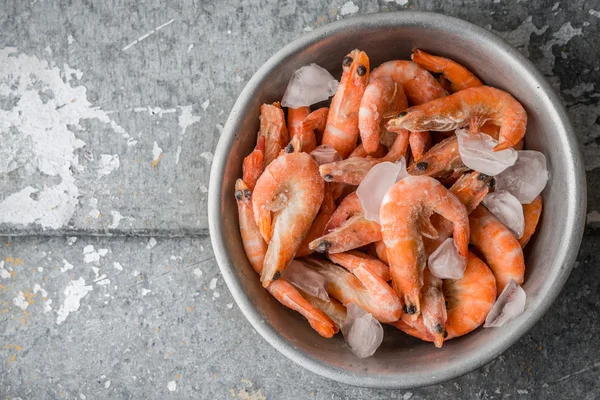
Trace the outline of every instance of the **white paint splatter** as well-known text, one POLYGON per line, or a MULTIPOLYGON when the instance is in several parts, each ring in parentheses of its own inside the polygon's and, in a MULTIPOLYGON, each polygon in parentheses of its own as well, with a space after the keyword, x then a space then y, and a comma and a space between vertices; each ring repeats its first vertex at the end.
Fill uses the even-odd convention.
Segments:
MULTIPOLYGON (((529 53, 528 47, 532 33, 539 35, 543 34, 548 28, 548 24, 538 29, 532 21, 532 16, 530 15, 522 22, 520 26, 513 30, 504 32, 492 30, 497 34, 519 50, 523 54, 528 57, 529 53)), ((487 28, 491 29, 491 25, 487 28)))
POLYGON ((194 46, 193 42, 192 44, 189 45, 187 49, 187 53, 190 53, 194 46))
POLYGON ((192 105, 187 105, 185 106, 181 106, 181 113, 178 118, 178 124, 181 129, 181 134, 184 135, 188 127, 200 121, 202 117, 196 116, 192 114, 192 105))
POLYGON ((209 287, 210 290, 214 290, 216 287, 218 278, 217 280, 217 278, 213 278, 210 282, 209 287))
POLYGON ((125 133, 124 129, 110 119, 105 111, 92 105, 87 99, 85 86, 72 87, 70 83, 74 74, 79 80, 83 73, 70 68, 61 70, 56 66, 36 57, 18 53, 16 48, 7 47, 0 50, 0 95, 19 100, 10 110, 0 109, 0 134, 3 144, 0 148, 0 175, 18 170, 26 171, 28 177, 23 181, 40 182, 33 186, 21 187, 20 191, 7 195, 0 204, 0 223, 20 225, 38 224, 43 228, 57 229, 65 225, 73 215, 78 202, 79 191, 72 171, 81 169, 75 150, 85 146, 84 142, 76 138, 75 133, 84 129, 80 124, 81 119, 96 119, 108 125, 117 133, 125 133), (45 176, 58 177, 58 184, 48 185, 45 176))
POLYGON ((408 392, 404 393, 404 394, 402 398, 404 399, 402 400, 408 400, 412 398, 413 394, 412 392, 408 392))
POLYGON ((120 221, 124 219, 124 218, 119 211, 113 210, 111 211, 110 212, 112 217, 112 221, 111 224, 108 225, 108 228, 112 229, 116 229, 119 225, 120 221))
POLYGON ((48 292, 42 287, 37 283, 33 285, 33 294, 38 294, 36 293, 40 292, 44 306, 44 315, 52 310, 51 304, 53 300, 48 298, 48 292))
POLYGON ((99 210, 94 208, 95 209, 89 210, 91 211, 87 214, 91 217, 97 219, 101 216, 101 214, 99 210))
POLYGON ((93 286, 87 285, 86 287, 84 278, 82 276, 77 280, 70 281, 64 291, 65 299, 63 305, 58 309, 56 323, 59 325, 65 321, 69 314, 78 310, 80 306, 81 301, 87 294, 93 290, 93 286))
POLYGON ((233 32, 231 30, 227 30, 227 34, 229 35, 233 32))
POLYGON ((122 51, 126 51, 133 46, 144 40, 155 33, 174 22, 175 19, 171 19, 171 20, 157 27, 143 35, 138 38, 124 47, 123 46, 122 51))
POLYGON ((201 106, 204 111, 206 111, 210 104, 210 100, 208 99, 204 101, 201 106))
POLYGON ((113 266, 115 270, 116 269, 121 271, 123 270, 123 266, 118 262, 113 262, 113 266))
POLYGON ((141 292, 142 297, 144 297, 148 294, 151 293, 151 290, 143 288, 142 287, 141 292))
POLYGON ((12 301, 14 305, 23 310, 27 309, 29 304, 25 298, 24 295, 23 291, 19 291, 16 297, 14 297, 12 301))
POLYGON ((600 11, 594 10, 595 9, 590 9, 589 12, 590 15, 595 17, 600 18, 600 11))
POLYGON ((111 381, 109 380, 107 380, 104 385, 104 386, 107 390, 110 386, 111 384, 111 381))
POLYGON ((69 45, 73 43, 74 41, 74 40, 73 36, 69 34, 67 40, 67 41, 69 45))
POLYGON ((11 278, 11 275, 4 267, 5 262, 4 261, 0 261, 0 278, 5 279, 7 279, 11 278))
POLYGON ((344 16, 347 15, 356 13, 359 11, 359 7, 355 5, 352 1, 347 1, 340 9, 340 15, 344 16))
POLYGON ((174 392, 176 390, 177 386, 176 382, 174 381, 170 381, 169 383, 168 381, 167 387, 170 392, 174 392))
POLYGON ((213 292, 213 298, 219 298, 220 296, 219 292, 215 292, 217 291, 213 292))
POLYGON ((587 214, 587 223, 589 224, 596 223, 600 223, 600 212, 594 210, 587 214))
POLYGON ((131 274, 131 276, 136 277, 141 273, 137 270, 133 270, 131 274))
POLYGON ((157 244, 157 240, 155 238, 151 237, 148 241, 146 248, 147 249, 152 249, 157 244))
POLYGON ((162 150, 158 145, 156 141, 154 141, 152 153, 153 153, 153 162, 157 162, 162 154, 162 150))
MULTIPOLYGON (((384 0, 384 2, 389 3, 394 2, 399 5, 402 6, 407 5, 409 0, 384 0)), ((500 0, 494 0, 494 3, 500 2, 500 0)))
MULTIPOLYGON (((179 144, 176 150, 175 158, 175 162, 176 166, 178 164, 180 159, 181 151, 182 150, 180 145, 179 144)), ((171 193, 172 189, 173 188, 169 188, 170 192, 168 193, 171 193)))
POLYGON ((106 286, 110 284, 110 280, 108 278, 107 279, 105 274, 104 274, 100 276, 98 280, 94 281, 97 285, 106 286))
POLYGON ((87 398, 84 394, 80 394, 79 396, 81 400, 86 400, 87 398))
POLYGON ((226 305, 228 309, 232 309, 233 307, 233 303, 229 303, 226 305))
POLYGON ((243 78, 241 76, 237 75, 234 78, 235 82, 239 83, 243 81, 243 78))
POLYGON ((193 270, 193 274, 197 277, 199 278, 203 275, 203 271, 199 268, 196 268, 193 270))
POLYGON ((152 107, 149 106, 145 107, 136 107, 132 110, 135 112, 147 112, 152 116, 156 115, 160 118, 162 118, 164 114, 172 114, 177 112, 176 108, 163 109, 160 107, 152 107))
POLYGON ((222 124, 216 124, 216 127, 220 135, 221 134, 222 134, 224 128, 222 124))
POLYGON ((99 176, 103 176, 108 175, 115 170, 119 168, 120 164, 119 155, 117 154, 101 154, 99 161, 99 167, 97 171, 99 176))
POLYGON ((64 272, 63 273, 69 270, 71 270, 75 267, 73 265, 69 263, 66 259, 62 259, 63 267, 60 268, 60 272, 64 272))
POLYGON ((43 272, 43 267, 39 267, 37 268, 38 272, 43 272))
POLYGON ((108 254, 108 251, 110 250, 106 249, 99 249, 98 252, 100 256, 106 256, 104 255, 108 254))
POLYGON ((555 44, 563 45, 568 43, 572 38, 577 36, 582 35, 582 28, 573 28, 570 22, 566 22, 568 23, 563 24, 559 30, 553 34, 553 37, 557 39, 557 41, 555 44))
POLYGON ((553 11, 557 10, 560 5, 560 2, 556 2, 551 9, 551 11, 553 11))
POLYGON ((213 156, 212 152, 204 152, 200 154, 200 157, 204 158, 208 163, 211 163, 213 159, 214 156, 213 156))
MULTIPOLYGON (((309 32, 313 31, 313 28, 311 26, 307 26, 303 28, 304 33, 305 32, 309 32)), ((237 76, 236 77, 237 79, 237 76)))
POLYGON ((529 393, 530 392, 526 389, 517 389, 517 393, 521 395, 524 395, 529 393))
POLYGON ((73 237, 68 237, 67 240, 68 245, 71 246, 77 241, 77 237, 71 236, 73 237))
POLYGON ((205 194, 206 193, 208 192, 208 187, 207 189, 206 185, 201 185, 199 188, 201 193, 205 194))

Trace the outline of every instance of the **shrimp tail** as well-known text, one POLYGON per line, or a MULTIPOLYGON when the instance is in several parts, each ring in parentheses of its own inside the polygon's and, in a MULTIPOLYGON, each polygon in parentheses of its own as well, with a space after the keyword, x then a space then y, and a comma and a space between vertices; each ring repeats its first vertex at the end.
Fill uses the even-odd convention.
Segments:
POLYGON ((381 232, 381 228, 379 224, 373 221, 368 220, 361 215, 356 215, 346 221, 339 227, 331 231, 325 235, 313 241, 309 244, 309 248, 318 252, 338 253, 358 248, 371 243, 382 239, 381 232))
POLYGON ((254 190, 254 188, 258 179, 264 170, 265 152, 265 136, 260 136, 257 141, 257 144, 254 150, 251 154, 244 158, 243 165, 243 178, 250 190, 254 190))

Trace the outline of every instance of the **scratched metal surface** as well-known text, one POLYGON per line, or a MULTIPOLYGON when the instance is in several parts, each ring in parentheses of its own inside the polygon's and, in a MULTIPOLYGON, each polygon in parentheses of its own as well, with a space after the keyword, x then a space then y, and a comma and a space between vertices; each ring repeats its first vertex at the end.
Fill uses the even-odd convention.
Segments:
POLYGON ((600 50, 600 1, 493 0, 489 1, 398 0, 394 1, 232 1, 31 1, 7 0, 0 2, 0 230, 0 344, 0 398, 215 398, 282 399, 379 398, 416 399, 449 396, 453 398, 600 398, 598 374, 600 352, 597 293, 600 288, 595 227, 600 227, 600 50), (212 154, 231 105, 255 70, 278 48, 312 28, 354 14, 405 9, 435 11, 462 18, 497 32, 527 55, 550 80, 566 104, 582 144, 588 176, 588 234, 584 240, 578 264, 557 303, 544 319, 510 351, 480 370, 442 385, 407 391, 380 391, 348 387, 321 379, 286 360, 255 333, 234 304, 220 277, 207 238, 206 189, 212 154))

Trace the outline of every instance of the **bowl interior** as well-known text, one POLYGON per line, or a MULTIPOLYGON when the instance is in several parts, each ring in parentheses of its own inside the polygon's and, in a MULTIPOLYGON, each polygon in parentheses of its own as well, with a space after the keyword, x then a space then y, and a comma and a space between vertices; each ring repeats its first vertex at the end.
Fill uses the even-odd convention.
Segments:
POLYGON ((434 14, 416 13, 392 13, 358 18, 327 26, 289 45, 266 63, 245 88, 231 114, 216 152, 211 179, 211 235, 221 269, 238 304, 257 330, 272 344, 290 358, 313 371, 340 381, 361 386, 404 387, 431 384, 464 374, 488 362, 510 346, 538 320, 559 292, 569 273, 581 240, 585 190, 578 148, 567 117, 557 98, 543 79, 517 51, 490 33, 463 21, 434 14), (467 67, 488 85, 507 90, 525 106, 529 117, 525 148, 542 151, 547 158, 550 179, 544 193, 544 209, 539 228, 526 250, 527 271, 524 287, 528 297, 525 314, 505 327, 492 329, 479 329, 464 337, 446 342, 441 350, 388 326, 383 344, 373 357, 358 360, 346 347, 340 334, 328 340, 315 333, 300 315, 282 306, 264 290, 246 258, 240 239, 234 194, 234 180, 241 176, 242 160, 255 146, 260 104, 280 100, 293 71, 300 66, 314 62, 329 70, 336 78, 341 74, 341 59, 355 47, 369 54, 372 69, 385 61, 396 59, 410 59, 411 50, 416 47, 450 58, 467 67))

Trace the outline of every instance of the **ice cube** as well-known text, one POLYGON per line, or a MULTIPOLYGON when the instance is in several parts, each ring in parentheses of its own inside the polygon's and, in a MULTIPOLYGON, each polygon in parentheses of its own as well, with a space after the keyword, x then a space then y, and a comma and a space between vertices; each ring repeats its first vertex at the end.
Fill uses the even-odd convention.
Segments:
POLYGON ((326 100, 336 92, 339 82, 325 69, 314 63, 295 70, 289 82, 280 104, 284 107, 298 108, 304 106, 310 106, 321 101, 326 100))
POLYGON ((498 190, 506 190, 513 194, 522 204, 529 204, 542 192, 548 180, 548 173, 546 165, 546 158, 541 152, 529 150, 518 151, 518 158, 514 165, 508 168, 500 174, 495 177, 496 181, 496 186, 498 190))
POLYGON ((358 196, 366 218, 379 223, 379 216, 381 205, 383 198, 387 192, 394 184, 408 175, 406 168, 406 163, 404 157, 394 163, 390 162, 383 162, 376 165, 369 171, 358 187, 356 192, 358 196))
POLYGON ((302 291, 312 296, 317 297, 328 302, 329 297, 325 287, 325 277, 316 271, 309 268, 299 261, 293 260, 284 271, 280 275, 290 283, 302 291))
POLYGON ((371 314, 364 311, 364 310, 353 303, 347 304, 347 315, 341 328, 345 339, 351 350, 358 358, 366 358, 373 355, 382 342, 384 332, 380 323, 371 314))
POLYGON ((448 238, 428 257, 428 265, 429 269, 433 275, 441 279, 458 279, 462 278, 466 267, 466 259, 459 254, 454 242, 453 238, 448 238))
POLYGON ((341 156, 337 152, 334 148, 328 145, 320 145, 313 150, 310 154, 312 158, 316 161, 318 165, 326 164, 342 160, 341 156))
POLYGON ((494 176, 498 174, 514 164, 517 158, 517 153, 513 148, 495 152, 491 150, 499 143, 488 135, 483 133, 472 134, 464 129, 456 129, 456 134, 458 139, 459 151, 462 161, 468 167, 479 172, 492 176, 494 176))
POLYGON ((496 301, 486 318, 484 325, 485 328, 494 327, 499 327, 513 320, 523 313, 525 306, 526 298, 526 294, 522 287, 513 280, 511 280, 506 286, 496 301))
POLYGON ((505 225, 511 230, 517 239, 519 239, 523 236, 524 230, 524 218, 523 207, 517 198, 507 191, 501 190, 496 192, 488 193, 483 200, 483 204, 505 225))

